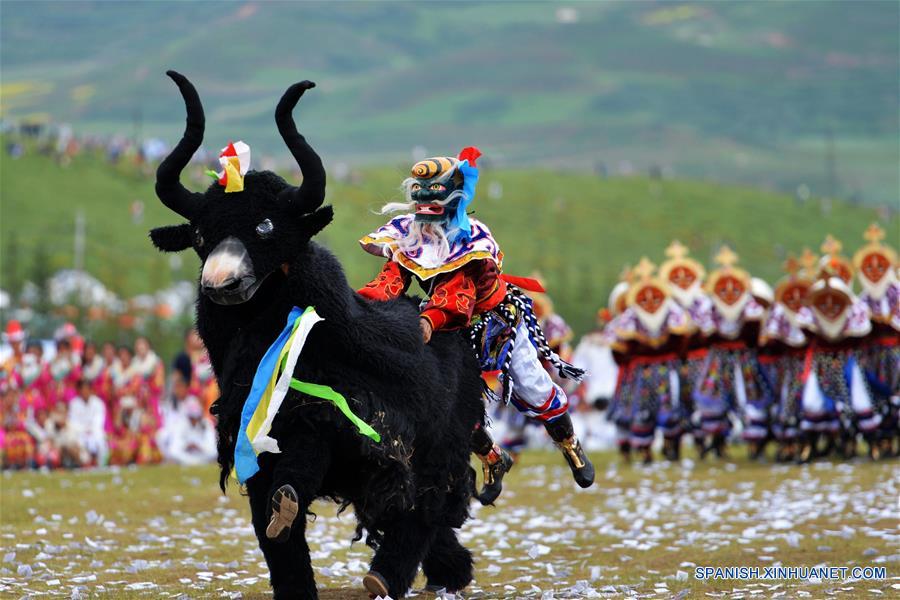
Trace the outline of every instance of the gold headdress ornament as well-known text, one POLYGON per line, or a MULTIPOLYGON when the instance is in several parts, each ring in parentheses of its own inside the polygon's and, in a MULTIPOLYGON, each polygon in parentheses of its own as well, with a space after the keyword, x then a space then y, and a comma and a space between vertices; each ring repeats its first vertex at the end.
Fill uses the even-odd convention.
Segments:
POLYGON ((783 269, 787 275, 778 282, 775 289, 775 301, 786 306, 795 312, 801 304, 814 280, 812 276, 812 270, 818 258, 807 247, 799 260, 793 255, 789 255, 783 264, 783 269))
POLYGON ((878 224, 873 222, 864 232, 863 237, 868 243, 857 251, 853 258, 853 265, 860 271, 865 258, 873 254, 877 254, 885 258, 889 264, 889 268, 895 268, 897 265, 897 255, 894 249, 882 242, 885 237, 885 232, 878 224))
POLYGON ((459 162, 456 158, 448 157, 435 157, 422 160, 414 164, 411 170, 411 176, 418 179, 430 179, 454 170, 459 162))
POLYGON ((801 276, 809 280, 815 280, 816 266, 819 257, 806 246, 799 258, 799 264, 802 269, 797 273, 801 276))
POLYGON ((682 244, 676 239, 665 249, 665 255, 669 258, 661 264, 659 270, 660 277, 673 285, 677 285, 670 278, 674 270, 679 267, 689 270, 694 274, 695 279, 702 282, 706 274, 705 268, 697 261, 688 257, 689 251, 687 247, 682 244))
POLYGON ((829 233, 819 249, 824 253, 819 262, 819 268, 816 277, 818 278, 836 276, 843 280, 846 284, 851 285, 854 272, 853 266, 848 258, 840 254, 843 248, 843 244, 829 233))
POLYGON ((671 295, 669 285, 660 278, 653 276, 657 266, 645 256, 641 259, 636 267, 632 270, 630 285, 626 295, 625 302, 627 306, 632 306, 635 302, 639 292, 648 287, 654 287, 659 289, 666 299, 671 295))
POLYGON ((796 257, 792 254, 789 254, 782 266, 784 272, 788 274, 789 277, 795 278, 800 270, 800 264, 796 257))
POLYGON ((741 282, 745 291, 749 293, 751 286, 751 278, 748 272, 734 265, 739 261, 739 257, 728 245, 723 245, 714 258, 714 262, 719 265, 719 268, 712 272, 707 281, 706 288, 708 293, 715 294, 715 286, 719 279, 725 276, 729 276, 734 278, 741 282))

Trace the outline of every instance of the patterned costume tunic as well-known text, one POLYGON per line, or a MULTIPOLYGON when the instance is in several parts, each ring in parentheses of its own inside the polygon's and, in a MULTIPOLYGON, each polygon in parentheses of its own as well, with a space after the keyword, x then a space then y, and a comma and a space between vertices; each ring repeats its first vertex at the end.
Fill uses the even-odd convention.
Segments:
POLYGON ((694 385, 700 378, 703 371, 708 353, 708 338, 715 334, 716 326, 713 317, 713 305, 711 300, 702 290, 698 289, 693 296, 681 298, 678 294, 672 295, 687 312, 697 331, 689 339, 687 353, 681 361, 679 367, 680 393, 680 402, 687 417, 687 424, 689 428, 700 433, 699 413, 695 412, 694 399, 694 385))
POLYGON ((871 330, 868 308, 857 297, 847 308, 844 322, 837 331, 826 325, 823 319, 812 310, 803 313, 807 320, 803 322, 803 327, 815 335, 807 353, 804 371, 804 386, 802 394, 802 419, 801 427, 804 431, 835 432, 840 429, 840 421, 844 419, 846 431, 853 430, 853 424, 866 434, 880 427, 881 419, 860 363, 862 340, 871 330))
POLYGON ((487 226, 471 218, 472 233, 470 241, 454 241, 446 258, 439 260, 432 245, 425 243, 415 252, 402 252, 397 247, 398 241, 408 234, 414 215, 405 215, 396 218, 359 241, 363 248, 371 254, 388 259, 379 275, 358 292, 371 300, 387 300, 399 297, 406 292, 414 277, 420 281, 430 297, 420 316, 429 320, 435 330, 467 327, 473 316, 493 309, 506 297, 507 283, 500 277, 503 255, 487 226))
POLYGON ((501 371, 500 378, 504 387, 503 399, 511 402, 526 416, 548 422, 568 410, 568 399, 561 387, 553 382, 541 362, 541 358, 549 360, 561 372, 579 377, 580 373, 551 352, 534 315, 531 300, 501 275, 503 255, 486 225, 470 218, 471 227, 469 240, 456 238, 445 257, 439 257, 435 247, 437 240, 427 238, 415 251, 401 250, 399 243, 409 232, 414 215, 406 215, 395 218, 359 241, 366 252, 389 259, 378 276, 358 292, 371 300, 387 300, 399 297, 407 290, 414 276, 430 296, 421 309, 421 317, 429 322, 435 331, 467 328, 484 372, 501 371))
POLYGON ((610 420, 623 430, 627 427, 629 432, 628 445, 637 448, 650 447, 656 426, 660 427, 667 438, 681 436, 687 415, 680 400, 680 386, 679 369, 684 342, 694 329, 688 313, 671 299, 658 309, 665 312, 656 328, 652 329, 641 319, 634 307, 629 307, 607 325, 606 333, 616 354, 628 357, 626 365, 620 365, 620 383, 610 408, 610 420))
POLYGON ((806 358, 808 337, 799 324, 810 321, 809 308, 801 307, 799 313, 795 313, 782 303, 776 302, 767 316, 762 329, 759 343, 765 347, 767 355, 774 357, 775 361, 770 375, 775 399, 775 404, 772 425, 774 435, 780 441, 787 442, 795 440, 799 434, 804 366, 806 358))
POLYGON ((767 422, 768 408, 772 398, 772 390, 757 357, 756 346, 759 322, 765 316, 765 309, 751 297, 733 318, 728 318, 716 307, 712 313, 717 332, 712 340, 699 377, 694 383, 693 397, 701 428, 704 433, 716 435, 727 435, 730 430, 729 413, 743 414, 747 423, 752 423, 752 431, 758 432, 761 422, 767 422))
POLYGON ((888 402, 900 395, 900 282, 891 281, 882 294, 877 298, 866 289, 858 297, 870 309, 873 330, 870 341, 860 358, 866 369, 873 379, 873 391, 884 401, 888 402))

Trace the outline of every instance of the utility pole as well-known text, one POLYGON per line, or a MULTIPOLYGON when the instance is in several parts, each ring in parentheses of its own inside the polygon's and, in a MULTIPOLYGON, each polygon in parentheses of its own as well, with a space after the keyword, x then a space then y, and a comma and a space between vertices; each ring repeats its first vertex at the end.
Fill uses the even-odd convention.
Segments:
POLYGON ((837 198, 837 185, 836 158, 833 132, 830 127, 825 131, 826 139, 825 170, 827 190, 829 198, 837 198))
POLYGON ((74 243, 74 270, 83 272, 84 268, 85 230, 86 220, 82 209, 78 209, 75 218, 74 243))
POLYGON ((139 146, 141 142, 142 130, 142 107, 139 105, 135 107, 133 114, 133 141, 136 146, 139 146))

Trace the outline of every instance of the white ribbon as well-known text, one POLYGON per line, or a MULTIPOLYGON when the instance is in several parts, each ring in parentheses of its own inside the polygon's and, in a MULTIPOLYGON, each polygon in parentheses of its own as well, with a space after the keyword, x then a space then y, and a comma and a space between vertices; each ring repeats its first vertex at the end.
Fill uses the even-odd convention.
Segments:
POLYGON ((313 309, 301 315, 299 324, 293 335, 285 366, 275 385, 267 410, 266 417, 255 437, 250 441, 255 452, 259 454, 263 452, 280 453, 277 440, 268 435, 273 421, 289 389, 295 367, 311 330, 317 323, 323 320, 313 309))

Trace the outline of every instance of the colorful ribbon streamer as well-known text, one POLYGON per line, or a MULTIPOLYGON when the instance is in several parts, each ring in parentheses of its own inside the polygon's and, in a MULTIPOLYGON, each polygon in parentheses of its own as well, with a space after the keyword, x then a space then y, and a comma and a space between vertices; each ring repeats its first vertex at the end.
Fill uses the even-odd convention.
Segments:
POLYGON ((344 396, 327 386, 298 381, 292 377, 301 352, 311 330, 322 319, 311 306, 302 311, 294 306, 288 317, 286 326, 265 354, 256 371, 249 395, 242 409, 240 426, 235 449, 234 474, 241 486, 259 470, 258 455, 263 452, 280 453, 277 441, 268 435, 273 421, 278 412, 289 389, 330 401, 356 426, 361 433, 376 442, 380 441, 380 435, 352 412, 344 396))

